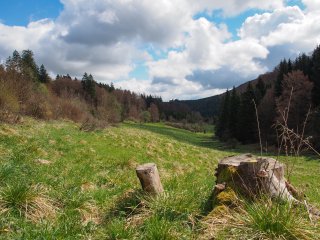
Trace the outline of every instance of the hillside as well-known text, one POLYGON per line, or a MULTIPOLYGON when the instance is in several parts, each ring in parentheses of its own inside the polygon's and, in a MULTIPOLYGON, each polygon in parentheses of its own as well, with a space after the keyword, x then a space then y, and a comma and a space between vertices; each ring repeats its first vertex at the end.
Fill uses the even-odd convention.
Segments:
MULTIPOLYGON (((215 216, 209 214, 208 202, 214 182, 214 170, 220 158, 242 152, 249 149, 227 150, 217 140, 212 140, 212 133, 193 133, 159 124, 143 124, 126 123, 100 131, 90 132, 79 131, 79 126, 73 123, 57 121, 47 122, 38 121, 27 118, 23 124, 19 125, 0 124, 0 185, 1 239, 197 239, 201 238, 208 239, 213 233, 208 223, 215 216), (135 174, 135 168, 139 163, 155 162, 158 166, 166 194, 158 198, 149 198, 141 193, 139 182, 135 174)), ((294 169, 290 181, 306 194, 311 203, 320 206, 320 192, 314 190, 320 188, 319 173, 320 163, 311 157, 289 158, 282 157, 281 160, 287 163, 290 170, 294 169)))
MULTIPOLYGON (((182 104, 185 104, 189 109, 189 111, 199 112, 204 118, 211 118, 218 115, 222 97, 223 97, 225 93, 222 94, 213 96, 205 98, 194 100, 184 100, 178 101, 182 104)), ((273 72, 266 73, 261 75, 255 79, 244 83, 236 87, 236 90, 238 94, 242 93, 246 90, 249 83, 250 81, 254 87, 255 86, 260 77, 265 84, 266 85, 273 85, 275 81, 277 76, 277 72, 273 70, 273 72)))
POLYGON ((205 98, 194 100, 188 100, 180 101, 183 103, 187 105, 191 110, 192 111, 199 112, 203 117, 208 118, 218 115, 221 98, 224 95, 215 95, 217 96, 213 96, 205 98))

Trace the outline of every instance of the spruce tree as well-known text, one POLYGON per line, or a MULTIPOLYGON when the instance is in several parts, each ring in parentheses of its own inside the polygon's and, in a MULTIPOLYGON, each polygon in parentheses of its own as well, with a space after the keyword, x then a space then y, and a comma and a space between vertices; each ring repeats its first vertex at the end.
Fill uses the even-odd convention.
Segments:
POLYGON ((22 53, 21 59, 21 63, 22 73, 27 80, 30 80, 35 82, 39 82, 38 66, 37 65, 34 59, 34 56, 32 51, 30 50, 24 50, 22 53))
POLYGON ((86 94, 88 99, 94 100, 96 96, 96 92, 95 87, 96 84, 94 80, 92 75, 91 74, 89 75, 86 73, 84 73, 82 80, 82 86, 86 94))
POLYGON ((216 128, 216 135, 220 138, 225 138, 227 134, 228 120, 229 122, 230 116, 229 117, 230 109, 230 94, 228 90, 227 90, 223 99, 220 106, 220 112, 216 128))
POLYGON ((258 79, 258 81, 255 87, 255 97, 257 102, 257 106, 258 105, 264 96, 266 92, 266 87, 262 79, 261 78, 260 76, 258 79))
POLYGON ((284 75, 288 73, 288 64, 285 58, 283 61, 281 61, 278 67, 278 73, 277 78, 275 84, 275 96, 277 97, 281 96, 282 92, 282 84, 284 77, 284 75))
POLYGON ((310 78, 311 76, 312 69, 312 65, 311 58, 305 54, 303 53, 304 54, 299 55, 296 59, 293 64, 293 70, 301 70, 304 74, 310 78))
POLYGON ((314 51, 312 55, 312 66, 311 81, 313 82, 314 86, 312 92, 312 101, 314 106, 316 107, 320 105, 320 46, 318 46, 314 51))
POLYGON ((21 57, 18 51, 14 50, 14 53, 13 51, 12 57, 9 57, 6 62, 6 68, 9 70, 15 70, 17 72, 21 72, 21 57))
POLYGON ((48 74, 43 64, 40 66, 39 73, 39 81, 42 83, 48 83, 50 79, 48 74))
POLYGON ((238 130, 237 139, 246 144, 247 143, 252 143, 256 141, 257 137, 257 125, 256 114, 254 105, 253 100, 255 100, 256 102, 254 90, 250 81, 245 92, 241 95, 241 99, 238 117, 238 130))
POLYGON ((236 91, 235 87, 233 87, 233 89, 231 93, 230 101, 228 125, 228 130, 230 133, 230 137, 233 138, 237 138, 238 117, 238 113, 240 104, 240 99, 236 91))

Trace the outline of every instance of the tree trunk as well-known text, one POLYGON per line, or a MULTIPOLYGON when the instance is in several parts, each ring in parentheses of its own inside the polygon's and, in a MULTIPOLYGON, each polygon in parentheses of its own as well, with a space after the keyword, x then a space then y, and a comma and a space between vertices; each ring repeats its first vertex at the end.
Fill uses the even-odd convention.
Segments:
POLYGON ((163 192, 163 187, 161 183, 158 171, 156 165, 153 163, 146 163, 148 164, 139 165, 136 169, 136 173, 140 181, 143 190, 148 193, 156 195, 163 192))
POLYGON ((288 183, 284 177, 284 165, 272 158, 258 157, 248 154, 243 154, 245 155, 233 156, 225 158, 220 161, 216 170, 216 185, 214 189, 214 195, 216 196, 221 192, 225 191, 225 189, 232 189, 235 193, 239 193, 245 197, 254 198, 262 194, 265 194, 273 198, 279 198, 290 201, 297 201, 293 196, 288 187, 288 183))

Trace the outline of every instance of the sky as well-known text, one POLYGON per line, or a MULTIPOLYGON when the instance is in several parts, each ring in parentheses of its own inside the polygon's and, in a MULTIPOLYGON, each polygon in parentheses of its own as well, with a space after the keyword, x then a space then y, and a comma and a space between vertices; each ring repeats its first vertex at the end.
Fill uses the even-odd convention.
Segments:
POLYGON ((301 53, 310 53, 320 42, 320 0, 314 0, 159 0, 155 1, 145 0, 41 0, 0 0, 0 62, 4 62, 15 50, 29 49, 33 51, 38 64, 44 64, 52 77, 58 74, 67 74, 81 79, 84 72, 91 73, 98 82, 109 83, 113 82, 115 86, 141 93, 145 93, 160 96, 165 100, 176 99, 195 99, 215 95, 249 80, 255 79, 260 74, 270 71, 284 58, 294 58, 301 53))

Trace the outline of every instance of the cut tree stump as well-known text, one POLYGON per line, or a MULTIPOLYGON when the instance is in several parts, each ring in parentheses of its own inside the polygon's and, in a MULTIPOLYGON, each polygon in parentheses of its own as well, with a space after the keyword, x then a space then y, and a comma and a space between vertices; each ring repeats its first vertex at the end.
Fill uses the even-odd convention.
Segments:
POLYGON ((254 198, 262 194, 267 195, 273 198, 279 198, 293 202, 297 201, 293 196, 292 191, 288 188, 288 184, 284 176, 284 165, 275 159, 263 157, 259 157, 247 154, 236 156, 232 156, 222 159, 218 164, 215 175, 217 180, 213 192, 214 197, 216 197, 223 192, 225 196, 230 189, 235 193, 239 193, 245 197, 254 198))
POLYGON ((160 179, 156 164, 152 163, 146 163, 148 164, 139 165, 136 169, 136 173, 140 181, 143 190, 148 193, 155 195, 162 193, 164 191, 160 179))

